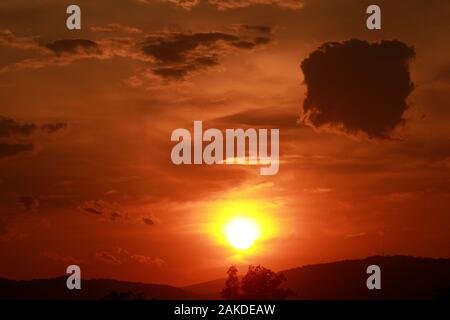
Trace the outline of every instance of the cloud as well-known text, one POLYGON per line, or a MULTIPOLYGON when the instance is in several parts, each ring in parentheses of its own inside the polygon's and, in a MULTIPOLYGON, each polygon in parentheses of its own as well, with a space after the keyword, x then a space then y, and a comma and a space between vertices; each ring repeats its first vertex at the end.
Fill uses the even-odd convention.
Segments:
POLYGON ((153 59, 157 65, 152 70, 153 73, 161 77, 169 79, 181 79, 195 71, 219 65, 219 57, 225 53, 227 48, 244 49, 251 49, 269 43, 271 39, 264 40, 260 37, 252 39, 244 35, 240 35, 220 32, 207 32, 203 33, 176 33, 156 34, 147 38, 142 45, 142 52, 153 59))
POLYGON ((133 262, 141 264, 153 266, 160 267, 164 264, 164 260, 158 257, 150 257, 145 255, 132 253, 125 249, 120 247, 115 247, 112 252, 105 251, 96 253, 95 255, 97 259, 110 264, 117 264, 115 265, 126 263, 133 262))
POLYGON ((24 152, 28 152, 33 150, 34 146, 33 144, 24 144, 18 143, 16 144, 0 143, 0 159, 16 155, 24 152))
MULTIPOLYGON (((265 46, 272 42, 270 27, 245 25, 241 27, 234 28, 233 33, 219 32, 214 31, 197 33, 167 32, 148 33, 144 39, 117 37, 100 39, 95 41, 86 39, 66 39, 58 40, 42 45, 33 47, 39 51, 36 57, 25 59, 3 67, 0 72, 7 72, 12 70, 35 69, 41 68, 51 65, 58 65, 62 66, 70 64, 78 60, 92 58, 104 60, 119 57, 134 60, 145 64, 143 74, 152 74, 166 80, 181 80, 192 73, 220 65, 220 58, 231 52, 242 51, 247 51, 265 46)), ((113 24, 106 27, 94 27, 98 30, 123 31, 124 26, 113 24)), ((133 76, 126 82, 132 86, 140 86, 143 81, 139 76, 133 76)))
POLYGON ((55 133, 59 131, 67 128, 67 123, 63 122, 57 122, 55 123, 47 123, 40 126, 41 130, 51 134, 51 133, 55 133))
POLYGON ((153 57, 160 63, 164 64, 171 63, 178 63, 185 62, 189 58, 188 54, 191 53, 200 46, 212 48, 218 41, 232 42, 239 41, 239 36, 217 32, 212 32, 210 33, 201 33, 187 34, 179 33, 169 34, 153 38, 151 37, 146 41, 144 43, 142 49, 144 53, 153 57))
POLYGON ((225 10, 232 9, 243 8, 256 5, 268 5, 285 9, 297 10, 303 8, 303 0, 208 0, 209 3, 217 7, 218 10, 225 10))
MULTIPOLYGON (((204 0, 211 5, 222 11, 232 9, 243 8, 256 5, 268 5, 284 9, 288 9, 297 10, 303 7, 303 0, 204 0)), ((156 1, 170 3, 175 5, 186 10, 190 10, 194 7, 200 4, 200 0, 158 0, 156 1)), ((155 0, 138 0, 138 2, 145 3, 155 2, 155 0)))
POLYGON ((142 30, 132 27, 114 23, 113 23, 102 26, 96 26, 90 27, 90 30, 97 32, 114 33, 135 34, 143 33, 142 32, 142 30))
POLYGON ((100 54, 101 51, 97 43, 91 40, 83 39, 66 39, 62 40, 57 40, 51 43, 46 44, 45 47, 55 54, 55 55, 60 56, 66 54, 72 55, 73 54, 82 54, 91 55, 100 54))
POLYGON ((30 196, 20 196, 18 199, 19 204, 23 207, 24 210, 29 211, 35 211, 40 205, 40 204, 37 198, 30 196))
POLYGON ((153 219, 144 217, 143 219, 142 217, 142 219, 144 223, 144 224, 149 225, 154 225, 155 223, 153 219))
POLYGON ((78 264, 80 261, 71 256, 65 256, 60 254, 56 252, 50 251, 46 251, 42 253, 43 256, 49 259, 57 262, 61 262, 64 266, 68 266, 74 264, 78 264))
POLYGON ((35 131, 37 126, 35 124, 29 123, 20 123, 10 118, 4 117, 5 116, 0 116, 0 138, 3 137, 8 137, 16 135, 21 135, 25 136, 29 135, 35 131))
POLYGON ((111 253, 107 252, 103 251, 105 252, 99 252, 95 253, 95 257, 100 260, 106 263, 115 265, 122 264, 122 262, 113 255, 111 253))
MULTIPOLYGON (((0 138, 16 136, 29 136, 37 130, 38 125, 31 123, 21 123, 13 119, 4 116, 0 116, 0 138)), ((55 123, 48 123, 42 124, 39 128, 43 131, 50 133, 54 133, 58 131, 67 127, 67 123, 63 122, 57 122, 55 123)))
POLYGON ((257 25, 241 24, 237 24, 236 26, 238 30, 250 31, 265 35, 270 35, 273 33, 273 29, 271 26, 265 25, 257 25))
POLYGON ((350 134, 364 133, 370 138, 389 138, 393 130, 404 122, 403 116, 408 107, 405 101, 415 86, 411 83, 408 63, 415 55, 414 49, 397 40, 382 41, 377 43, 370 43, 361 40, 354 39, 342 42, 329 42, 322 45, 300 64, 307 88, 307 96, 304 102, 301 121, 317 128, 334 128, 350 134))
POLYGON ((43 49, 39 46, 38 39, 37 37, 19 37, 9 30, 5 29, 7 30, 0 30, 0 45, 2 45, 18 49, 25 50, 30 50, 28 49, 34 50, 39 49, 39 50, 43 49))
MULTIPOLYGON (((4 116, 0 116, 0 138, 7 139, 12 138, 19 136, 31 136, 36 130, 38 128, 50 134, 54 133, 66 127, 68 125, 65 123, 49 123, 39 126, 33 123, 21 123, 13 119, 4 116)), ((0 144, 0 159, 20 154, 20 153, 32 151, 34 148, 34 144, 30 143, 18 143, 11 141, 6 141, 1 143, 0 144)))
POLYGON ((275 128, 293 128, 297 127, 296 120, 298 116, 298 111, 288 110, 281 108, 274 108, 270 108, 250 109, 210 120, 208 125, 213 127, 248 126, 275 128))
POLYGON ((113 221, 115 221, 119 219, 124 218, 124 214, 120 212, 117 204, 108 202, 103 200, 90 200, 92 201, 87 201, 82 204, 79 208, 83 211, 89 213, 102 216, 113 221))

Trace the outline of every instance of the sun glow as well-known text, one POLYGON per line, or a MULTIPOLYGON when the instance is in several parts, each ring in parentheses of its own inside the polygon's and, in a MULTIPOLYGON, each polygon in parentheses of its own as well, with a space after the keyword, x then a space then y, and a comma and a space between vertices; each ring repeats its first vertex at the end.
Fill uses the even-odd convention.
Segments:
POLYGON ((237 218, 230 221, 225 227, 225 234, 226 232, 228 242, 234 247, 239 250, 244 250, 248 249, 252 246, 254 242, 259 236, 259 226, 254 220, 246 218, 237 218))
POLYGON ((232 200, 217 202, 210 205, 215 212, 211 217, 211 221, 208 225, 208 232, 214 236, 219 244, 238 251, 238 254, 259 254, 267 249, 268 240, 273 238, 277 233, 278 228, 277 224, 277 220, 273 215, 272 211, 274 208, 257 201, 241 200, 232 200))

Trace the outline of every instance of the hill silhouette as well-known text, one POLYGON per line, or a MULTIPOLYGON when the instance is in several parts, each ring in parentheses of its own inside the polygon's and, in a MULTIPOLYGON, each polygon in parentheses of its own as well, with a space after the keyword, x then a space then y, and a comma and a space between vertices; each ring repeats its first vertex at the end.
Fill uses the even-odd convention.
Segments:
MULTIPOLYGON (((349 299, 353 300, 368 299, 450 299, 450 259, 419 258, 406 256, 375 256, 364 259, 341 261, 321 264, 307 265, 297 268, 281 271, 285 275, 286 280, 283 286, 290 289, 297 294, 291 299, 349 299), (366 286, 366 267, 373 264, 379 265, 381 269, 381 290, 368 290, 366 286)), ((145 299, 176 300, 209 299, 220 299, 220 293, 225 284, 225 278, 192 285, 181 288, 165 285, 149 284, 102 279, 82 280, 82 290, 66 290, 66 277, 61 277, 53 279, 29 280, 24 281, 0 279, 0 299, 101 299, 114 293, 124 293, 131 292, 137 296, 142 295, 145 299)))
MULTIPOLYGON (((365 259, 353 260, 347 260, 329 263, 307 265, 297 268, 281 271, 286 276, 286 281, 283 285, 297 294, 290 299, 333 299, 337 300, 344 299, 358 300, 365 299, 430 299, 449 298, 450 286, 450 259, 419 258, 406 256, 373 256, 365 259), (373 264, 380 265, 382 290, 368 290, 366 286, 367 275, 366 268, 373 264)), ((220 299, 220 291, 224 287, 225 279, 218 279, 211 281, 192 285, 182 288, 197 294, 204 299, 220 299)))
POLYGON ((188 300, 198 298, 195 294, 186 291, 169 285, 149 284, 103 279, 82 280, 82 290, 68 290, 66 287, 66 277, 58 277, 60 278, 35 280, 14 280, 0 279, 0 299, 39 299, 70 300, 74 299, 91 300, 95 300, 102 299, 114 292, 121 293, 126 293, 130 291, 137 295, 141 294, 146 299, 173 300, 188 300))

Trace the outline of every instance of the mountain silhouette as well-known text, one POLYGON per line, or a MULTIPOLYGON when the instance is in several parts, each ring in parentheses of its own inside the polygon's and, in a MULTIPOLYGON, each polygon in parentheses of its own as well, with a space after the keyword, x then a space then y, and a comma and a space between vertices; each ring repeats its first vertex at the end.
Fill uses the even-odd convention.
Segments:
MULTIPOLYGON (((365 259, 349 260, 321 264, 307 265, 297 268, 280 271, 287 278, 283 285, 297 294, 290 299, 303 299, 336 300, 349 299, 353 300, 370 299, 448 299, 450 294, 450 259, 419 258, 406 256, 373 256, 365 259), (366 272, 368 265, 378 265, 381 269, 381 290, 367 290, 366 281, 369 276, 366 272)), ((219 279, 192 285, 182 288, 197 294, 204 299, 220 299, 220 294, 226 279, 219 279)))
MULTIPOLYGON (((405 256, 375 256, 364 259, 340 261, 336 262, 310 265, 306 265, 298 268, 281 271, 287 278, 283 285, 296 293, 293 299, 334 299, 338 300, 349 299, 353 300, 374 299, 450 299, 450 259, 421 258, 405 256), (366 281, 369 276, 366 272, 368 265, 378 265, 381 269, 381 290, 367 290, 366 281)), ((102 299, 106 297, 117 297, 130 296, 135 297, 139 296, 148 299, 173 300, 220 299, 220 293, 226 283, 224 278, 179 288, 167 285, 149 284, 103 279, 82 280, 82 290, 67 290, 66 285, 66 276, 53 279, 31 280, 10 280, 0 278, 0 299, 86 299, 91 300, 102 299)))
POLYGON ((131 292, 137 295, 141 295, 147 299, 170 300, 188 300, 198 298, 195 294, 186 291, 169 285, 149 284, 103 279, 82 280, 82 290, 68 290, 66 286, 66 277, 58 277, 60 278, 35 280, 14 280, 0 279, 0 299, 35 299, 70 300, 74 299, 91 300, 103 299, 111 295, 111 293, 125 293, 131 292))

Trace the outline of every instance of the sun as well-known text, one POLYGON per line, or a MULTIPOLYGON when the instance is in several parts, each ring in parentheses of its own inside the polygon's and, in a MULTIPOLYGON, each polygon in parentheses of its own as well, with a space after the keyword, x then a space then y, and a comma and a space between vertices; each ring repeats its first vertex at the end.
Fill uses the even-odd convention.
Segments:
POLYGON ((249 249, 258 238, 260 233, 258 224, 254 220, 247 218, 235 218, 228 223, 225 227, 225 231, 227 238, 228 242, 234 247, 239 250, 245 250, 249 249))

